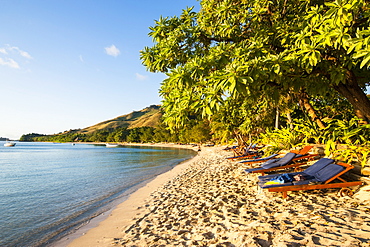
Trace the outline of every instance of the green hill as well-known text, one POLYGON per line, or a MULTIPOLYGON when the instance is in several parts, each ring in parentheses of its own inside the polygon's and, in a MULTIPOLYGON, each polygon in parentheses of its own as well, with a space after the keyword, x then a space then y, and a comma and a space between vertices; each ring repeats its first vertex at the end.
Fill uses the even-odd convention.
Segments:
POLYGON ((135 111, 125 115, 120 116, 116 118, 102 122, 97 124, 77 131, 77 133, 89 134, 98 130, 107 129, 114 129, 124 127, 130 129, 140 127, 157 127, 161 118, 162 114, 160 110, 160 106, 152 105, 139 111, 135 111))
POLYGON ((139 111, 134 111, 128 114, 120 116, 110 120, 105 121, 83 129, 73 129, 55 134, 49 135, 34 133, 26 134, 21 136, 20 141, 39 142, 57 142, 61 143, 68 142, 83 142, 106 143, 138 143, 161 142, 181 142, 185 143, 198 142, 204 142, 210 139, 210 129, 203 122, 188 129, 181 129, 181 135, 171 133, 161 122, 162 112, 159 105, 152 105, 139 111))
MULTIPOLYGON (((19 141, 42 141, 65 142, 75 142, 79 141, 94 142, 101 142, 126 141, 131 131, 136 134, 135 130, 140 129, 144 130, 149 128, 150 135, 152 135, 153 129, 159 125, 162 114, 160 106, 152 105, 139 111, 135 111, 125 115, 123 115, 113 119, 105 121, 83 129, 73 129, 52 135, 49 135, 33 133, 22 135, 19 141)), ((132 138, 128 140, 135 141, 139 137, 132 138)))

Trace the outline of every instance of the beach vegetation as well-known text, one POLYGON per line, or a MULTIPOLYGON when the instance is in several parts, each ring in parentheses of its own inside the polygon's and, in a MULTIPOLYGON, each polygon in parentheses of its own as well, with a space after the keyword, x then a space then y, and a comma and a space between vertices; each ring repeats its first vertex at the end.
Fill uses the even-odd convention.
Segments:
POLYGON ((177 131, 170 131, 167 127, 163 122, 160 122, 160 123, 154 131, 154 135, 153 138, 154 142, 159 143, 163 142, 166 143, 175 143, 179 141, 178 139, 178 135, 177 131))
POLYGON ((341 144, 337 144, 336 142, 329 140, 326 145, 325 148, 325 153, 328 157, 332 157, 336 159, 345 161, 349 163, 356 162, 354 163, 359 163, 364 167, 367 165, 370 154, 370 142, 367 143, 367 145, 358 145, 344 144, 346 145, 341 144))
POLYGON ((192 122, 191 120, 192 125, 185 128, 179 132, 179 142, 184 143, 205 143, 210 140, 211 140, 211 133, 209 125, 206 121, 197 121, 193 120, 192 122))
POLYGON ((153 46, 144 48, 141 52, 141 60, 149 71, 166 73, 167 77, 161 84, 160 93, 163 98, 163 121, 172 131, 187 127, 192 120, 191 116, 197 115, 209 121, 213 137, 223 142, 231 139, 238 142, 268 141, 276 147, 286 148, 305 142, 325 143, 336 142, 357 145, 366 145, 363 139, 367 136, 370 117, 370 101, 366 93, 366 88, 369 84, 370 72, 370 51, 368 46, 370 38, 370 3, 364 0, 328 1, 256 1, 202 0, 200 4, 200 10, 196 13, 193 8, 184 9, 180 16, 160 17, 150 29, 149 35, 153 40, 153 46))
POLYGON ((283 150, 288 150, 292 147, 294 147, 301 143, 302 139, 302 137, 299 132, 295 131, 292 131, 288 126, 287 128, 279 129, 273 129, 271 130, 267 129, 265 133, 261 133, 260 143, 266 143, 270 144, 265 148, 265 151, 267 155, 278 152, 278 151, 283 150))
POLYGON ((153 47, 145 47, 141 53, 142 61, 149 71, 166 73, 168 77, 163 81, 160 91, 163 97, 164 121, 172 128, 184 125, 188 120, 189 112, 199 113, 206 118, 212 118, 227 102, 242 99, 251 107, 239 108, 239 111, 249 110, 257 102, 267 102, 271 110, 280 106, 281 99, 292 99, 291 103, 300 104, 314 122, 323 128, 324 124, 309 100, 337 93, 341 99, 346 99, 353 107, 356 115, 365 120, 370 119, 370 102, 364 91, 369 77, 370 54, 367 50, 367 41, 370 37, 368 22, 369 10, 367 1, 353 0, 342 4, 337 1, 328 3, 313 1, 237 1, 237 2, 209 0, 201 2, 201 10, 197 13, 191 8, 184 9, 180 16, 161 18, 156 21, 149 34, 153 39, 154 43, 153 47))
POLYGON ((98 143, 103 142, 108 142, 123 143, 127 142, 132 143, 140 143, 163 142, 182 143, 186 144, 191 143, 204 143, 211 140, 210 128, 207 122, 200 122, 194 121, 191 127, 181 129, 176 132, 170 131, 163 123, 159 124, 157 128, 145 126, 129 129, 124 127, 120 128, 111 128, 101 129, 88 133, 80 133, 76 130, 71 130, 53 135, 37 134, 35 133, 22 135, 19 141, 26 141, 33 142, 37 141, 42 142, 92 142, 98 143))
POLYGON ((326 126, 325 128, 319 128, 312 122, 309 121, 295 120, 293 124, 294 126, 294 130, 288 127, 280 129, 266 130, 266 132, 261 134, 262 135, 258 142, 270 144, 265 148, 266 154, 275 153, 284 150, 288 150, 292 147, 303 146, 309 143, 316 144, 320 144, 324 146, 326 155, 332 157, 348 162, 359 162, 363 166, 365 166, 369 157, 370 151, 370 124, 360 124, 357 117, 355 117, 349 120, 343 119, 325 119, 323 120, 326 126))

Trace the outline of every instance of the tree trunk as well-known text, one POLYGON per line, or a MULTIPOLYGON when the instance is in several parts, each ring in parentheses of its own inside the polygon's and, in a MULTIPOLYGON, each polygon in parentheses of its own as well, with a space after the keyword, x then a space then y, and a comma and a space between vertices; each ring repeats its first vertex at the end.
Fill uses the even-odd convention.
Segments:
POLYGON ((299 96, 299 104, 305 108, 308 113, 312 120, 312 121, 316 122, 316 123, 319 127, 320 128, 325 128, 325 126, 323 122, 321 120, 317 115, 315 110, 312 106, 309 101, 308 96, 306 92, 301 92, 299 96))
POLYGON ((360 110, 356 109, 354 110, 356 115, 360 120, 359 119, 359 124, 367 124, 369 123, 368 120, 363 114, 360 110))
POLYGON ((336 90, 350 102, 353 106, 355 110, 356 116, 361 117, 364 121, 368 121, 370 118, 370 101, 364 92, 359 86, 357 83, 356 77, 352 71, 347 71, 347 82, 346 84, 340 83, 339 84, 334 86, 335 91, 336 90))
POLYGON ((276 114, 275 125, 275 129, 279 129, 279 110, 280 109, 276 108, 276 114))
POLYGON ((290 127, 290 129, 294 129, 293 123, 290 112, 288 112, 287 115, 287 120, 289 121, 287 121, 290 127))

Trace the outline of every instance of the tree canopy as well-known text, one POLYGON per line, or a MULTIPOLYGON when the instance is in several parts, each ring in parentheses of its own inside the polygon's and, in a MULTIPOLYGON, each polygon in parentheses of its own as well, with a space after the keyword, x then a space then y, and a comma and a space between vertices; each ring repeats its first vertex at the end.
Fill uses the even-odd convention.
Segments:
POLYGON ((142 61, 149 71, 166 73, 167 77, 161 85, 160 92, 163 98, 164 120, 172 128, 184 126, 194 113, 201 113, 203 117, 213 118, 222 123, 226 129, 235 130, 235 126, 248 132, 264 125, 270 125, 277 108, 281 113, 290 114, 298 106, 305 110, 320 127, 324 127, 320 116, 312 105, 312 100, 330 102, 346 99, 353 107, 354 114, 366 121, 370 119, 370 102, 365 93, 369 79, 370 53, 369 2, 364 0, 337 0, 333 1, 313 0, 209 0, 200 2, 201 7, 199 13, 190 8, 185 9, 180 16, 162 17, 156 21, 149 34, 153 38, 154 46, 144 48, 141 52, 142 61))

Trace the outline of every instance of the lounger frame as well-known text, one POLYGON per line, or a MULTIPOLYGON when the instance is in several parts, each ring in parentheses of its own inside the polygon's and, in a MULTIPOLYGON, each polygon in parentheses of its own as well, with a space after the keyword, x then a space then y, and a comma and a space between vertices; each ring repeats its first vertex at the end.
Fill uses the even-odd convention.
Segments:
POLYGON ((290 191, 314 190, 319 189, 342 188, 344 188, 354 186, 362 185, 362 181, 347 182, 347 181, 339 177, 350 170, 354 168, 354 166, 345 163, 339 162, 335 164, 345 167, 345 169, 341 172, 326 181, 325 183, 321 184, 314 184, 294 185, 278 187, 274 187, 266 188, 270 192, 282 192, 283 194, 283 198, 287 198, 287 192, 290 191), (329 183, 334 180, 337 179, 341 181, 340 183, 333 183, 329 183))
MULTIPOLYGON (((297 161, 299 160, 308 158, 309 159, 318 155, 316 154, 308 154, 308 151, 314 147, 312 146, 306 146, 300 150, 292 150, 289 152, 301 155, 303 155, 298 157, 293 158, 293 161, 297 161)), ((239 163, 246 163, 250 164, 261 163, 271 159, 275 158, 275 156, 272 157, 268 159, 262 158, 261 159, 249 160, 242 161, 239 163)), ((229 157, 229 159, 238 159, 247 158, 249 157, 240 157, 242 158, 238 157, 229 157)), ((249 156, 252 157, 254 156, 249 156)))
POLYGON ((319 157, 317 154, 311 154, 300 157, 294 158, 293 158, 291 163, 287 165, 274 167, 273 168, 269 168, 252 171, 248 172, 251 173, 260 173, 263 175, 268 172, 279 170, 281 170, 291 168, 296 168, 302 166, 307 165, 307 162, 312 161, 316 158, 319 157), (299 163, 294 162, 296 161, 295 159, 301 160, 302 159, 307 159, 307 161, 299 163))

